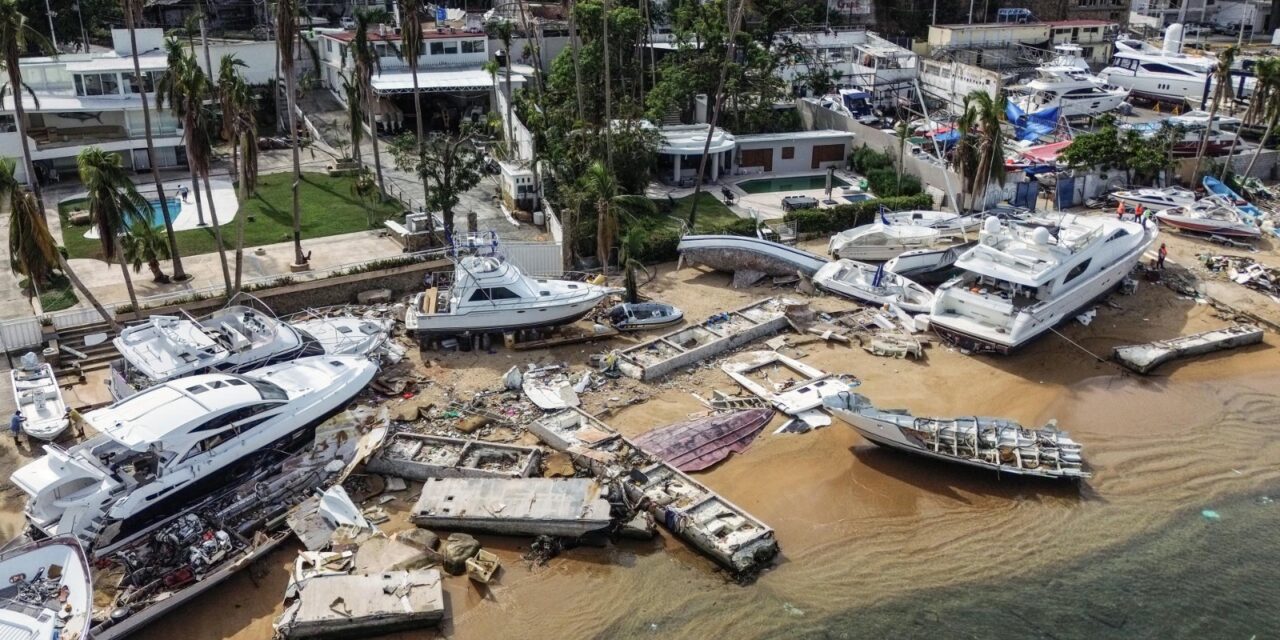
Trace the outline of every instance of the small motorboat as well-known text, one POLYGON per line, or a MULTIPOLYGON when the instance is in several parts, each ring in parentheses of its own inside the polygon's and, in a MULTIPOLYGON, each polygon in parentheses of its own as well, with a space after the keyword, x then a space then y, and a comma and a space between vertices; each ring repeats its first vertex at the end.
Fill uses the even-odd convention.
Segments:
POLYGON ((908 224, 894 224, 874 223, 853 228, 839 233, 831 237, 828 248, 831 255, 835 257, 863 261, 881 261, 888 260, 906 251, 918 249, 932 248, 945 243, 939 230, 933 228, 908 224))
POLYGON ((909 251, 903 253, 885 263, 885 270, 922 284, 940 284, 949 279, 959 271, 955 266, 955 261, 976 242, 970 242, 953 246, 909 251))
POLYGON ((873 265, 844 259, 828 263, 812 278, 817 286, 838 295, 880 305, 892 304, 910 313, 928 313, 933 304, 934 296, 929 290, 903 276, 888 271, 884 265, 873 265))
POLYGON ((874 444, 932 458, 1017 475, 1072 479, 1088 478, 1092 475, 1083 469, 1081 453, 1082 447, 1052 422, 1038 429, 1029 429, 1016 422, 1001 418, 973 416, 950 418, 915 417, 906 410, 878 410, 863 396, 849 391, 824 398, 824 408, 874 444))
POLYGON ((675 306, 658 302, 646 302, 644 303, 623 303, 615 306, 608 310, 606 316, 609 322, 617 329, 623 331, 636 331, 670 326, 681 322, 683 318, 683 312, 675 306))
POLYGON ((1228 186, 1212 176, 1206 176, 1202 178, 1202 183, 1207 191, 1213 194, 1227 199, 1235 208, 1241 212, 1251 216, 1258 217, 1262 215, 1262 211, 1245 199, 1228 186))
POLYGON ((891 225, 909 225, 925 227, 938 230, 945 235, 954 235, 969 231, 975 231, 981 226, 984 216, 980 214, 973 214, 963 215, 953 212, 929 210, 910 210, 908 211, 887 212, 880 214, 881 222, 891 225))
POLYGON ((1231 204, 1229 200, 1221 196, 1211 196, 1194 205, 1169 209, 1156 213, 1155 218, 1160 222, 1182 230, 1221 236, 1255 239, 1261 236, 1261 231, 1252 219, 1240 213, 1239 208, 1231 204))
POLYGON ((22 356, 18 367, 9 371, 16 405, 26 419, 22 429, 29 437, 51 442, 64 432, 68 426, 67 410, 51 366, 47 363, 40 361, 33 351, 22 356))
POLYGON ((1146 208, 1155 210, 1192 205, 1198 200, 1196 194, 1190 190, 1180 187, 1169 187, 1164 189, 1145 188, 1133 190, 1117 191, 1109 195, 1111 198, 1132 206, 1142 205, 1146 208))

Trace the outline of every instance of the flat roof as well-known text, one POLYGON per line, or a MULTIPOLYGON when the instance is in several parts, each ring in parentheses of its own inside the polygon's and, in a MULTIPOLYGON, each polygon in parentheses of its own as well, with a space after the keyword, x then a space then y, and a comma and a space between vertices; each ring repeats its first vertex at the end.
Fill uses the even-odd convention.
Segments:
POLYGON ((1006 29, 1020 27, 1026 27, 1049 26, 1051 23, 1043 22, 1028 22, 1026 23, 989 23, 965 24, 931 25, 932 28, 956 30, 977 29, 1006 29))
MULTIPOLYGON (((443 39, 486 38, 488 37, 483 31, 469 32, 464 29, 455 28, 451 30, 447 28, 442 31, 438 30, 434 27, 423 27, 422 34, 424 39, 443 39)), ((401 41, 401 36, 389 28, 385 35, 374 29, 369 32, 368 37, 371 42, 393 42, 397 43, 401 41)), ((342 31, 328 31, 321 33, 321 37, 325 37, 348 43, 354 39, 355 32, 350 30, 342 31)))
MULTIPOLYGON (((73 73, 123 71, 133 72, 134 67, 133 56, 103 56, 84 61, 66 62, 66 71, 73 73)), ((147 71, 167 69, 167 55, 138 55, 138 61, 142 70, 147 71)))
POLYGON ((1093 26, 1099 26, 1118 25, 1118 23, 1112 21, 1093 19, 1071 19, 1073 20, 1050 21, 1047 23, 1055 27, 1093 26))
POLYGON ((837 138, 852 138, 856 135, 851 132, 827 129, 829 130, 821 130, 781 133, 759 134, 740 135, 736 137, 738 144, 778 142, 783 141, 824 139, 837 138))
MULTIPOLYGON (((124 96, 85 96, 40 94, 38 106, 29 94, 22 91, 24 109, 29 112, 106 111, 136 110, 142 107, 140 96, 136 94, 124 96)), ((10 113, 14 111, 13 95, 10 91, 0 103, 0 111, 10 113)), ((154 93, 149 93, 149 104, 155 106, 154 93)))
MULTIPOLYGON (((493 77, 484 69, 460 69, 447 71, 433 70, 419 70, 417 75, 419 91, 487 90, 493 86, 493 77)), ((397 72, 374 75, 371 83, 376 93, 399 93, 413 90, 413 74, 408 72, 397 72)))

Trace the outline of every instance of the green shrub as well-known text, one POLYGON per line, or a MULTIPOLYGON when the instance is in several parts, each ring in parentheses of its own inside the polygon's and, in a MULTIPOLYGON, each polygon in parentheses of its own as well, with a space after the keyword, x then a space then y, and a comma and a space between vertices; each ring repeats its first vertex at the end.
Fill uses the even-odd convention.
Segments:
POLYGON ((708 230, 707 233, 723 235, 756 236, 756 229, 757 225, 755 221, 751 219, 740 218, 726 223, 715 225, 708 230))
POLYGON ((677 249, 681 238, 674 228, 651 228, 643 235, 643 239, 638 246, 633 259, 643 263, 650 264, 675 260, 679 257, 677 249))
POLYGON ((879 152, 863 144, 852 152, 850 158, 850 163, 854 170, 862 174, 866 175, 877 169, 892 168, 894 164, 892 157, 887 154, 879 152))
POLYGON ((867 176, 869 190, 881 198, 905 196, 913 196, 922 193, 922 188, 919 178, 905 173, 901 178, 900 186, 897 172, 895 168, 873 169, 867 176))
POLYGON ((837 206, 827 209, 804 209, 788 212, 784 219, 796 222, 798 233, 834 233, 874 222, 881 205, 892 211, 923 209, 930 209, 933 205, 932 197, 927 194, 911 196, 880 198, 862 202, 837 206))

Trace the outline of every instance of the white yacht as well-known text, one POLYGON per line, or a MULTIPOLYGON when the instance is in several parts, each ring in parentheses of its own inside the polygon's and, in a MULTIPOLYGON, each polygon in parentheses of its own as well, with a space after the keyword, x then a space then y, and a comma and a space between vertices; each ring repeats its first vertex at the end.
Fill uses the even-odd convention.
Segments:
POLYGON ((872 265, 845 259, 841 259, 830 263, 819 270, 813 278, 814 284, 823 289, 839 295, 878 305, 893 304, 910 313, 928 313, 933 302, 933 294, 922 286, 898 274, 888 271, 884 265, 872 265))
POLYGON ((263 311, 247 306, 232 304, 198 320, 183 311, 181 316, 156 315, 141 323, 124 328, 113 343, 123 358, 112 363, 108 383, 114 399, 121 399, 153 385, 183 376, 213 371, 242 372, 273 364, 316 355, 368 355, 386 344, 390 333, 389 324, 349 316, 329 317, 312 316, 300 322, 284 322, 263 311))
POLYGON ((47 363, 40 361, 34 352, 29 352, 21 357, 19 365, 9 371, 16 407, 26 419, 22 428, 27 435, 40 440, 53 440, 63 433, 68 426, 67 410, 52 367, 47 363))
POLYGON ((1220 236, 1237 237, 1248 239, 1258 239, 1261 235, 1261 231, 1252 218, 1243 214, 1228 200, 1221 196, 1210 196, 1194 204, 1162 210, 1155 214, 1155 218, 1161 223, 1183 230, 1220 236))
POLYGON ((1094 116, 1114 110, 1127 99, 1130 91, 1125 88, 1109 85, 1090 71, 1087 63, 1082 56, 1082 47, 1074 44, 1059 44, 1054 47, 1056 54, 1053 59, 1037 68, 1037 77, 1024 85, 1010 88, 1011 101, 1024 112, 1029 114, 1056 107, 1061 108, 1060 117, 1094 116))
POLYGON ((959 258, 955 264, 963 272, 937 289, 930 316, 930 326, 941 335, 959 345, 976 351, 1010 353, 1089 305, 1119 284, 1129 273, 1158 235, 1157 226, 1117 220, 1114 216, 1084 217, 1064 214, 1055 235, 1046 228, 1003 224, 995 217, 986 219, 977 245, 959 258))
POLYGON ((500 332, 568 324, 586 315, 602 300, 617 289, 575 281, 540 279, 526 276, 516 267, 498 256, 466 256, 457 260, 452 287, 443 290, 434 288, 415 295, 406 311, 405 322, 407 330, 422 335, 445 335, 472 332, 500 332))
POLYGON ((30 525, 47 536, 72 535, 97 553, 106 552, 193 506, 238 477, 310 443, 316 426, 345 407, 374 378, 378 367, 367 358, 356 356, 316 356, 259 369, 245 374, 213 373, 186 377, 159 384, 99 410, 86 413, 83 418, 99 435, 69 449, 46 444, 45 455, 15 471, 11 479, 28 497, 25 515, 30 525))
POLYGON ((1110 194, 1111 198, 1132 206, 1141 205, 1148 209, 1158 210, 1195 204, 1198 198, 1194 192, 1188 189, 1180 187, 1169 187, 1161 189, 1143 188, 1132 190, 1117 191, 1110 194))
POLYGON ((77 640, 88 638, 93 612, 92 572, 87 558, 80 544, 70 537, 58 537, 11 546, 0 553, 0 575, 7 576, 7 583, 0 592, 4 604, 0 612, 0 637, 17 640, 40 640, 54 638, 77 640))
POLYGON ((950 243, 940 231, 933 228, 908 224, 895 224, 873 223, 844 231, 832 236, 828 246, 829 254, 835 257, 861 261, 885 261, 893 258, 906 251, 938 247, 950 243))
POLYGON ((959 235, 969 231, 977 230, 981 225, 983 218, 980 214, 960 214, 946 211, 926 210, 910 210, 906 211, 886 212, 880 214, 880 221, 885 224, 896 225, 911 225, 935 229, 944 235, 959 235))
POLYGON ((1160 100, 1200 102, 1206 93, 1216 60, 1207 56, 1193 56, 1182 53, 1182 25, 1174 24, 1167 27, 1163 47, 1158 48, 1139 40, 1117 40, 1111 63, 1099 73, 1099 77, 1109 84, 1128 89, 1135 95, 1160 100))

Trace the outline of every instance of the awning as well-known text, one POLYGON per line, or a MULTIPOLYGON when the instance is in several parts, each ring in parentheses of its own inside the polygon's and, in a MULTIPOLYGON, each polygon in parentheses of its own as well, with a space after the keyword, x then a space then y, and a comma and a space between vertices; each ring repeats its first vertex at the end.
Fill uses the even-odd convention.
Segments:
MULTIPOLYGON (((493 79, 489 72, 479 69, 471 70, 441 71, 421 71, 417 72, 419 92, 488 91, 493 85, 493 79)), ((376 74, 371 81, 375 93, 385 95, 390 94, 409 93, 413 91, 413 74, 404 72, 376 74)))
POLYGON ((1021 152, 1020 155, 1028 160, 1039 163, 1050 163, 1056 161, 1057 156, 1068 146, 1073 142, 1070 139, 1065 141, 1057 142, 1033 147, 1021 152))

